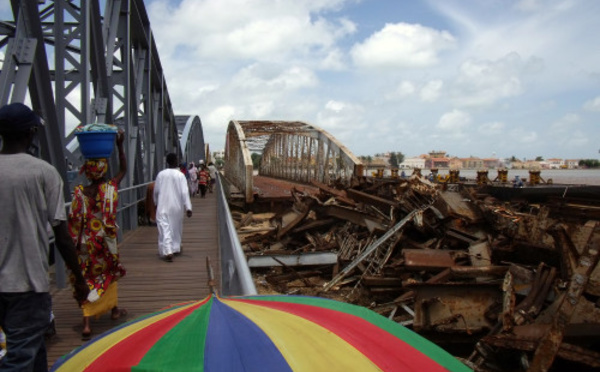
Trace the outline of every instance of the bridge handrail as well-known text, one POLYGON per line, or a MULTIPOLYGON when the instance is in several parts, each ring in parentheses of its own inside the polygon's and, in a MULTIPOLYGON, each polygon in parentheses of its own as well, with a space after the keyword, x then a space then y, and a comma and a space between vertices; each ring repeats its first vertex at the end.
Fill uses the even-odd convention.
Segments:
POLYGON ((255 295, 257 292, 242 248, 231 215, 222 183, 221 177, 218 173, 216 182, 217 190, 217 215, 219 230, 219 243, 221 267, 221 295, 255 295))
MULTIPOLYGON (((56 247, 53 247, 55 260, 55 281, 57 288, 61 289, 66 288, 67 275, 66 274, 66 267, 56 247)), ((145 200, 145 196, 143 197, 138 197, 135 201, 122 206, 117 209, 117 220, 122 221, 123 217, 122 212, 134 206, 137 208, 138 203, 145 200)), ((119 196, 127 192, 134 191, 143 187, 147 187, 152 181, 124 188, 118 190, 119 196)), ((71 205, 71 201, 65 203, 64 208, 68 211, 71 205)), ((51 236, 49 242, 50 244, 54 243, 54 236, 51 236)), ((122 230, 118 230, 120 236, 122 234, 122 230)), ((134 226, 137 227, 137 222, 134 226)))

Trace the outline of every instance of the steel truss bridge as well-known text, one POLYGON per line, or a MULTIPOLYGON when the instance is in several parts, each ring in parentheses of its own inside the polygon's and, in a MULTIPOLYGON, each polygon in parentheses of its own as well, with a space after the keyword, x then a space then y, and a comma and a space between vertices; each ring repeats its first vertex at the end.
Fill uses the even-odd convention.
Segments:
POLYGON ((243 121, 233 120, 228 124, 225 153, 225 177, 244 194, 245 201, 250 204, 253 200, 253 177, 254 171, 251 153, 261 154, 261 161, 257 170, 259 175, 284 179, 297 182, 308 183, 313 180, 326 184, 333 180, 343 183, 349 183, 353 175, 362 175, 362 163, 345 146, 324 130, 314 125, 298 121, 243 121))
MULTIPOLYGON (((127 174, 121 184, 118 220, 121 233, 138 228, 138 203, 145 198, 146 187, 165 166, 165 155, 170 152, 177 153, 183 162, 208 159, 200 117, 196 115, 175 115, 165 77, 143 0, 10 0, 12 16, 0 21, 0 106, 14 102, 26 103, 45 120, 46 126, 40 133, 38 155, 55 166, 65 181, 64 197, 69 202, 74 185, 85 182, 76 172, 84 160, 73 131, 78 124, 105 123, 118 125, 125 133, 124 147, 128 164, 127 174)), ((354 174, 362 174, 362 164, 349 150, 328 133, 314 125, 297 121, 233 121, 227 127, 224 172, 228 181, 244 193, 247 203, 253 200, 253 170, 251 154, 258 151, 262 156, 258 174, 307 183, 313 180, 326 183, 332 180, 348 182, 354 174)), ((219 224, 221 258, 226 268, 227 276, 222 279, 231 288, 252 283, 226 203, 217 217, 225 222, 219 224)), ((110 172, 118 169, 117 154, 112 154, 110 172)))
MULTIPOLYGON (((163 70, 143 1, 139 0, 103 0, 103 10, 99 0, 11 0, 12 19, 0 20, 0 56, 2 60, 0 75, 0 105, 15 102, 23 102, 30 105, 47 123, 41 134, 40 156, 54 165, 65 180, 72 179, 76 172, 68 172, 70 164, 76 170, 83 161, 73 131, 78 124, 99 123, 117 124, 125 133, 124 145, 128 163, 128 172, 121 186, 122 191, 130 189, 121 195, 121 208, 126 209, 120 222, 122 229, 133 229, 137 227, 137 208, 132 208, 145 193, 143 185, 153 180, 157 172, 165 167, 165 153, 176 152, 183 161, 195 161, 206 158, 201 119, 193 115, 175 116, 163 70)), ((71 185, 65 181, 65 200, 70 200, 71 185)), ((110 169, 117 169, 117 155, 113 153, 110 169)))

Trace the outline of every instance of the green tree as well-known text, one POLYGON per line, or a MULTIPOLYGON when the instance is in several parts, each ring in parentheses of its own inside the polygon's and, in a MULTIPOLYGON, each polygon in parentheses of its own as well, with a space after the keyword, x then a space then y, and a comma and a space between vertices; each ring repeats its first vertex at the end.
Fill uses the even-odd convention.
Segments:
POLYGON ((510 162, 515 162, 519 160, 514 156, 514 155, 510 158, 510 162))
POLYGON ((396 155, 396 157, 398 165, 400 165, 403 161, 404 163, 405 158, 405 155, 401 152, 397 152, 396 155))
POLYGON ((535 161, 544 161, 544 158, 541 156, 537 156, 535 159, 535 161))
POLYGON ((600 161, 596 159, 583 159, 579 161, 579 165, 580 167, 589 168, 599 168, 600 166, 600 161))
POLYGON ((398 162, 397 157, 395 152, 391 152, 390 154, 389 163, 392 168, 398 168, 398 162))
POLYGON ((259 168, 262 156, 261 154, 257 153, 252 153, 251 156, 252 161, 253 165, 253 168, 257 169, 259 168))

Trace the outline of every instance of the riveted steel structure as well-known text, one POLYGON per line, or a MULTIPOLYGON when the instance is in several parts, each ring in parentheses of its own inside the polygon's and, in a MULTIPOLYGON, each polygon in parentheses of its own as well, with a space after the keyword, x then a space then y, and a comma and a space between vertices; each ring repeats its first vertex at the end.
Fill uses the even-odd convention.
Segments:
MULTIPOLYGON (((77 125, 89 123, 113 123, 125 131, 125 147, 128 163, 128 173, 121 185, 122 189, 133 188, 153 180, 157 172, 164 168, 166 152, 175 152, 184 160, 204 158, 204 143, 200 119, 196 116, 175 116, 143 0, 105 0, 102 11, 99 0, 63 0, 45 1, 11 0, 13 18, 0 22, 0 54, 3 58, 0 76, 0 105, 12 102, 27 102, 48 123, 42 134, 41 157, 55 165, 66 181, 69 165, 75 169, 83 162, 73 130, 77 125)), ((125 229, 137 227, 137 219, 135 207, 122 214, 125 229)), ((145 190, 139 189, 121 196, 122 205, 133 205, 145 190)), ((70 199, 71 185, 65 181, 65 195, 70 199)), ((117 169, 116 154, 113 154, 111 169, 117 169)))
POLYGON ((314 125, 298 121, 244 121, 232 120, 229 124, 227 133, 225 155, 225 175, 231 183, 244 193, 245 198, 248 203, 253 202, 253 191, 252 176, 254 170, 252 164, 251 153, 263 154, 257 174, 299 182, 308 183, 313 180, 328 184, 333 179, 346 183, 356 174, 361 174, 362 164, 347 148, 326 131, 314 125))

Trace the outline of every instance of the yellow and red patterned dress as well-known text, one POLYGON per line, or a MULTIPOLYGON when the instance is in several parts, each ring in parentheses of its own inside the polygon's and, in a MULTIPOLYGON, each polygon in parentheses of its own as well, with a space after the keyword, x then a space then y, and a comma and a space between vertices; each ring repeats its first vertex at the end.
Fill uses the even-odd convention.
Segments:
POLYGON ((99 185, 96 198, 92 199, 84 195, 83 185, 77 186, 74 191, 69 218, 69 232, 76 246, 80 243, 80 248, 78 255, 82 273, 90 289, 87 303, 83 305, 84 316, 98 316, 110 310, 117 305, 118 295, 116 281, 127 274, 120 262, 116 235, 117 231, 116 218, 118 199, 117 184, 112 180, 99 185))

